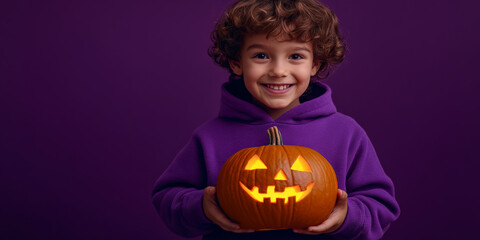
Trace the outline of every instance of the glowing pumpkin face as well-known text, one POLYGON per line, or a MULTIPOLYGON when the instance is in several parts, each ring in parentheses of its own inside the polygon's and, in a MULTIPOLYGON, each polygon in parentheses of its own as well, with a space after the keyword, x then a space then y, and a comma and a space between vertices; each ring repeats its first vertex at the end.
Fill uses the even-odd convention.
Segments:
MULTIPOLYGON (((259 193, 259 187, 254 186, 252 190, 248 189, 240 180, 239 182, 241 188, 254 199, 259 202, 264 202, 264 199, 269 198, 271 203, 276 203, 278 199, 283 199, 285 204, 287 204, 290 197, 294 198, 296 203, 305 198, 312 190, 315 183, 313 182, 309 183, 306 187, 306 189, 302 191, 299 185, 285 187, 283 191, 275 191, 275 185, 267 185, 267 189, 266 193, 259 193)), ((306 160, 300 154, 293 164, 290 169, 297 171, 307 172, 311 173, 312 171, 310 166, 306 160)), ((245 170, 268 169, 264 162, 260 158, 256 153, 247 163, 245 170)), ((277 181, 286 181, 289 179, 281 168, 275 175, 273 179, 277 181)))
POLYGON ((217 197, 221 207, 228 217, 239 224, 242 228, 251 229, 268 229, 301 228, 320 224, 328 217, 332 210, 336 200, 337 183, 335 174, 333 169, 324 157, 312 149, 300 146, 282 145, 280 133, 275 127, 269 130, 270 145, 243 149, 239 151, 229 158, 220 171, 217 182, 217 197))

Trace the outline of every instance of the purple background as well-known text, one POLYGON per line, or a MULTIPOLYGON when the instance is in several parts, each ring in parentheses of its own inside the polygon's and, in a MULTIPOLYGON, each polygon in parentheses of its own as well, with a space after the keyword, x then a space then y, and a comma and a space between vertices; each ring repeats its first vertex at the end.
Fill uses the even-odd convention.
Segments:
MULTIPOLYGON (((219 105, 219 87, 227 78, 227 72, 214 65, 206 54, 210 33, 216 20, 231 1, 212 0, 196 1, 19 1, 0 2, 0 239, 178 239, 163 226, 151 203, 151 193, 154 182, 185 143, 194 128, 216 115, 219 105)), ((341 1, 327 0, 326 4, 337 12, 348 46, 347 59, 326 82, 332 86, 334 100, 339 110, 355 118, 366 130, 374 144, 385 169, 395 182, 397 197, 402 209, 401 218, 391 226, 384 239, 472 239, 477 233, 479 210, 478 172, 479 116, 479 16, 476 1, 447 1, 441 0, 403 1, 341 1)))

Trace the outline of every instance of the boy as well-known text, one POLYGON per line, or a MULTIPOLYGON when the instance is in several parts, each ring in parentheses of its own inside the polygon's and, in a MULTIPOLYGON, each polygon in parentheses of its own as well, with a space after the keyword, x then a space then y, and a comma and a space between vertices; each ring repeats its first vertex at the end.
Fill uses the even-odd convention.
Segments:
POLYGON ((393 184, 382 168, 369 139, 361 127, 352 119, 336 111, 332 101, 330 88, 317 80, 327 76, 331 67, 343 61, 344 45, 339 34, 337 19, 332 11, 314 0, 240 0, 232 6, 218 23, 212 34, 213 45, 208 53, 217 63, 231 71, 230 81, 222 86, 221 110, 218 117, 198 128, 186 145, 156 183, 153 202, 167 226, 176 233, 187 237, 201 235, 207 239, 379 239, 399 214, 399 207, 394 197, 393 184), (286 140, 285 144, 305 146, 313 149, 320 153, 331 163, 337 175, 339 190, 335 207, 328 219, 320 225, 301 229, 254 232, 250 229, 242 229, 226 217, 217 204, 215 196, 215 186, 218 174, 224 162, 237 151, 244 148, 265 145, 267 141, 265 131, 272 126, 277 126, 286 140))

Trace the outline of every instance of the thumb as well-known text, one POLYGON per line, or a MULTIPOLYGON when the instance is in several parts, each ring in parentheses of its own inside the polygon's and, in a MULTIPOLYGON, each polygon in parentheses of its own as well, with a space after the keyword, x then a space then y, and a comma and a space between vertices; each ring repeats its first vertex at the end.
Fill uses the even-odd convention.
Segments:
POLYGON ((340 189, 338 189, 337 192, 337 202, 339 202, 347 200, 348 196, 348 194, 344 191, 340 189))
POLYGON ((216 189, 215 187, 211 186, 207 187, 206 187, 204 191, 206 192, 204 193, 208 195, 211 196, 215 195, 216 189))

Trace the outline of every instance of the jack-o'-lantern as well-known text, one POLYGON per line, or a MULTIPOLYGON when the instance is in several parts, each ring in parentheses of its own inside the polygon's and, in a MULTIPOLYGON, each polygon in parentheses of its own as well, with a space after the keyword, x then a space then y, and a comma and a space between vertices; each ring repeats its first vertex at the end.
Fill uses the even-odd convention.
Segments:
POLYGON ((223 166, 218 176, 217 183, 217 197, 221 208, 229 218, 245 229, 268 230, 272 229, 303 228, 320 224, 327 219, 334 207, 337 195, 337 181, 335 173, 328 161, 320 154, 313 149, 301 146, 283 145, 282 139, 277 127, 273 127, 268 130, 270 145, 242 149, 230 157, 223 166))

